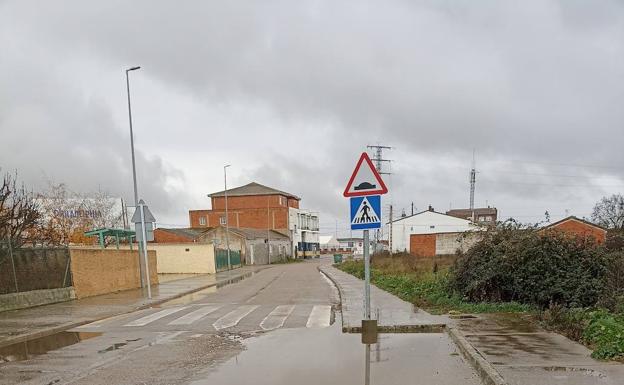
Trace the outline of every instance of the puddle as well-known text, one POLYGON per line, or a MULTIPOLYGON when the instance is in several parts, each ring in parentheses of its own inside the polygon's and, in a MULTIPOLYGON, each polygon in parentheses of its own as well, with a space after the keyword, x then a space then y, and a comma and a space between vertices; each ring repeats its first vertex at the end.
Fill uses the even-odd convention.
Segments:
POLYGON ((221 365, 207 370, 196 378, 192 385, 206 385, 211 384, 228 385, 252 383, 256 385, 290 385, 294 383, 301 385, 334 384, 348 385, 355 384, 400 384, 413 383, 415 378, 422 384, 459 384, 476 385, 480 383, 478 377, 460 356, 451 354, 456 352, 455 347, 446 334, 379 334, 377 344, 363 345, 359 334, 343 334, 337 323, 330 327, 322 329, 280 329, 258 337, 241 340, 245 347, 244 351, 221 365))
POLYGON ((41 355, 54 350, 67 346, 72 345, 87 339, 97 337, 103 333, 85 332, 61 332, 55 334, 18 343, 7 346, 0 349, 0 364, 5 362, 22 361, 27 360, 37 355, 41 355))
POLYGON ((159 308, 164 306, 177 305, 183 305, 195 302, 201 300, 210 294, 216 293, 218 289, 228 285, 236 283, 250 277, 256 273, 253 272, 249 272, 243 275, 223 281, 219 282, 214 286, 209 287, 180 297, 163 303, 152 307, 159 308))

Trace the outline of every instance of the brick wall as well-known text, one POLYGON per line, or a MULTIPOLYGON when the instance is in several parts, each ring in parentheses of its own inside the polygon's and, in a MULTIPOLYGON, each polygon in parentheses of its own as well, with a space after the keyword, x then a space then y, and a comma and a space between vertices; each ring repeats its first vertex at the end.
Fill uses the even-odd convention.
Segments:
MULTIPOLYGON (((136 288, 140 287, 139 265, 137 251, 109 249, 72 249, 70 250, 71 262, 71 271, 76 297, 81 298, 136 288)), ((158 284, 156 251, 148 250, 150 278, 152 284, 158 284)))
POLYGON ((576 236, 583 237, 589 236, 594 238, 598 243, 603 244, 606 239, 606 230, 604 230, 573 219, 571 219, 548 228, 550 230, 554 230, 559 231, 576 236))
POLYGON ((409 254, 420 257, 431 257, 436 255, 436 234, 410 234, 410 245, 409 254))
POLYGON ((187 237, 176 234, 165 230, 159 229, 154 229, 154 242, 159 243, 192 243, 193 241, 192 239, 187 237))
MULTIPOLYGON (((266 207, 241 209, 230 209, 228 200, 228 222, 230 227, 236 227, 260 229, 267 229, 267 225, 272 229, 280 229, 284 230, 288 228, 288 207, 277 207, 269 208, 268 213, 266 207)), ((220 209, 213 210, 193 210, 189 212, 190 222, 190 227, 216 227, 221 225, 220 218, 225 216, 225 211, 220 209), (205 225, 201 225, 200 217, 205 219, 205 225)))

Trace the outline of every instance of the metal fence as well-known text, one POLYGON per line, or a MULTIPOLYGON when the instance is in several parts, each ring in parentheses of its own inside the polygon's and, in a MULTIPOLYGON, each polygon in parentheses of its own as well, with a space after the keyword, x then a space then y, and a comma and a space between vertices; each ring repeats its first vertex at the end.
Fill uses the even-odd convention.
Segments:
MULTIPOLYGON (((227 250, 217 249, 215 254, 215 260, 216 270, 219 271, 228 270, 228 263, 227 250)), ((239 267, 241 266, 241 255, 240 251, 230 250, 230 260, 232 268, 239 267)))
POLYGON ((68 248, 32 247, 25 247, 15 248, 9 240, 0 241, 0 295, 5 294, 45 289, 52 289, 72 286, 72 279, 70 269, 70 254, 68 248))

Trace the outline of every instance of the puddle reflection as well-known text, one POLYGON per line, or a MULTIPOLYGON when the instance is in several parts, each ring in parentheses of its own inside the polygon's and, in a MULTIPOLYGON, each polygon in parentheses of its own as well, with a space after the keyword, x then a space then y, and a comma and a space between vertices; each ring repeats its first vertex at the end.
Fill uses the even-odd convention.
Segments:
POLYGON ((78 343, 77 342, 102 335, 101 333, 87 332, 63 332, 10 345, 0 349, 0 364, 4 362, 22 361, 27 360, 37 355, 41 355, 53 350, 78 343))

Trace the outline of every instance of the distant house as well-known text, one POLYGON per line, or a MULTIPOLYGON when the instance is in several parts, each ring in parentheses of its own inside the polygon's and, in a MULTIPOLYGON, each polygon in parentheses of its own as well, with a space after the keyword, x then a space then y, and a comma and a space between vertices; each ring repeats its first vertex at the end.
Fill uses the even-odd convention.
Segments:
POLYGON ((394 220, 391 224, 391 246, 393 252, 402 252, 406 251, 416 255, 426 256, 435 255, 435 234, 442 233, 461 233, 480 229, 469 220, 433 211, 435 210, 430 205, 428 210, 394 220))
POLYGON ((320 235, 319 238, 320 248, 322 252, 325 252, 338 251, 340 244, 334 235, 320 235))
POLYGON ((607 230, 600 226, 585 220, 572 216, 568 217, 544 227, 541 231, 558 231, 575 236, 584 238, 587 237, 593 237, 598 244, 604 244, 606 240, 607 230))
MULTIPOLYGON (((363 255, 364 249, 364 243, 363 238, 351 237, 346 238, 336 238, 339 244, 338 251, 344 252, 351 253, 355 255, 363 255)), ((373 250, 374 242, 370 239, 370 246, 369 250, 373 250)))
POLYGON ((254 264, 256 265, 269 263, 267 256, 270 252, 271 262, 282 260, 292 256, 290 245, 290 239, 286 235, 274 230, 262 230, 250 228, 229 228, 227 238, 225 227, 219 226, 204 232, 201 237, 202 242, 210 242, 214 243, 216 248, 225 250, 229 241, 230 250, 240 251, 242 260, 244 264, 254 264))
POLYGON ((453 209, 446 212, 446 214, 458 218, 467 219, 477 223, 490 223, 494 224, 497 220, 497 209, 492 207, 488 207, 486 208, 462 209, 453 209))

